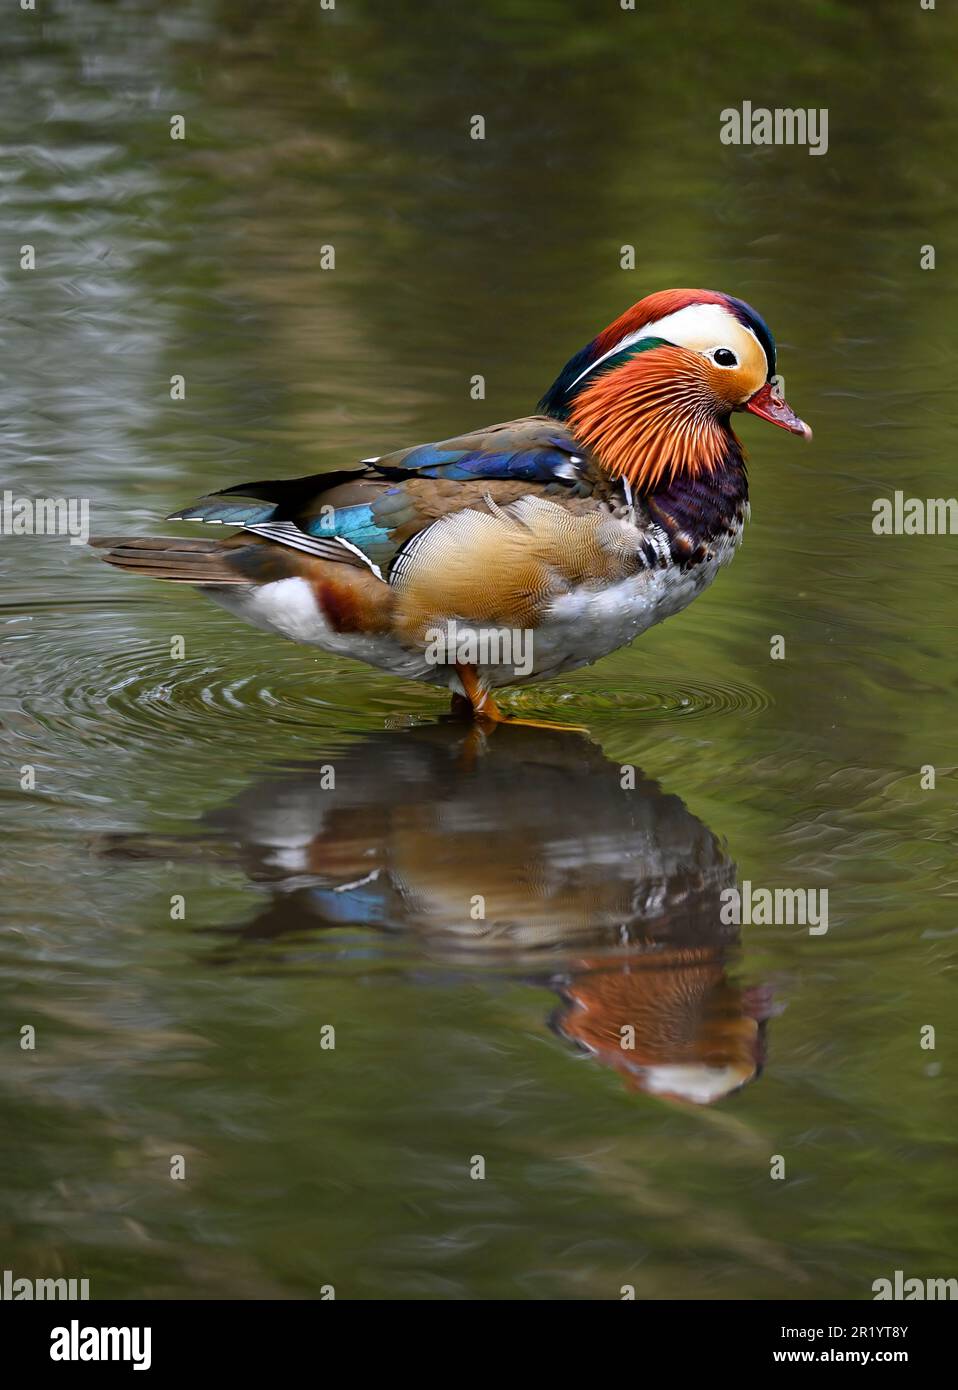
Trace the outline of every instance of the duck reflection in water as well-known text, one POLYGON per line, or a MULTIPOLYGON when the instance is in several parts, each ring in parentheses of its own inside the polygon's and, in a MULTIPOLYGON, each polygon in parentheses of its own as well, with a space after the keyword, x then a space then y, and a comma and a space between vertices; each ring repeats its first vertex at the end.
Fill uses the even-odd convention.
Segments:
POLYGON ((551 1022, 556 1033, 622 1074, 630 1088, 698 1105, 718 1101, 760 1075, 771 991, 742 988, 728 979, 725 966, 738 943, 737 927, 722 924, 720 893, 735 883, 735 867, 719 841, 681 802, 636 770, 633 777, 582 736, 540 728, 503 726, 491 738, 449 722, 370 736, 315 764, 296 766, 253 784, 226 806, 203 817, 195 834, 177 839, 130 835, 113 837, 105 851, 118 857, 212 858, 240 864, 251 880, 270 889, 269 901, 252 921, 228 930, 232 948, 217 959, 234 960, 241 945, 345 926, 414 934, 433 959, 515 969, 560 995, 551 1022))

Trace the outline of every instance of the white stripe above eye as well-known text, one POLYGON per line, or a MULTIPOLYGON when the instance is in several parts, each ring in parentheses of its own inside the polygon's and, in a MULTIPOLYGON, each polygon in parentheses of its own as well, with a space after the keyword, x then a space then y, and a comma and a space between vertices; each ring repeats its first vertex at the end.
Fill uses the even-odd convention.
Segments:
POLYGON ((661 335, 652 331, 657 325, 646 325, 641 329, 625 336, 614 346, 588 366, 578 375, 567 390, 573 389, 583 377, 595 370, 600 364, 625 348, 642 339, 661 335))
POLYGON ((662 338, 677 346, 702 351, 708 348, 726 345, 730 330, 743 330, 758 340, 752 329, 738 320, 722 304, 698 303, 689 305, 656 321, 646 324, 640 329, 626 335, 580 374, 567 390, 572 390, 582 379, 611 357, 637 342, 649 338, 662 338))

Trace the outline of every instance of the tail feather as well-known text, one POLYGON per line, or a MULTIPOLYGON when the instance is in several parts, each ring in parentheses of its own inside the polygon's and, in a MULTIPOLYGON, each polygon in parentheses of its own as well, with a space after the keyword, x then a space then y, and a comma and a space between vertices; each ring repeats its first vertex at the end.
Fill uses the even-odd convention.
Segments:
POLYGON ((238 572, 232 562, 234 548, 220 540, 188 539, 161 537, 93 537, 90 542, 91 546, 104 552, 100 558, 110 565, 147 577, 200 585, 249 584, 249 578, 238 572))
POLYGON ((269 521, 277 511, 277 505, 248 499, 229 502, 215 494, 198 499, 195 503, 167 516, 168 521, 196 521, 233 526, 241 526, 269 521))

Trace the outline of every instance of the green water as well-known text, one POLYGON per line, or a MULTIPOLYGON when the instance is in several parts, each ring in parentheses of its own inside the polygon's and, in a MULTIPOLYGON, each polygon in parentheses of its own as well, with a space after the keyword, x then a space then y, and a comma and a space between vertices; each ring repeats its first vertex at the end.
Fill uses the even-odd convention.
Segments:
POLYGON ((484 742, 444 722, 440 694, 252 632, 196 596, 115 574, 63 538, 0 537, 4 850, 0 968, 0 1265, 24 1276, 88 1276, 93 1297, 235 1297, 484 1298, 649 1298, 868 1298, 877 1277, 958 1275, 955 1263, 955 581, 955 538, 873 535, 874 498, 955 494, 955 19, 894 2, 638 6, 535 0, 452 6, 421 3, 45 3, 4 19, 2 478, 16 494, 89 497, 96 532, 163 532, 162 515, 216 485, 314 471, 528 412, 566 358, 634 300, 667 285, 716 286, 754 302, 776 332, 789 402, 816 430, 812 446, 748 419, 753 519, 737 561, 689 610, 588 671, 506 697, 514 713, 587 725, 589 736, 503 729, 484 742), (829 152, 720 145, 719 111, 743 102, 829 108, 829 152), (719 894, 733 882, 829 891, 829 928, 719 925, 719 894), (712 1080, 728 1065, 745 1084, 700 1104, 648 1086, 692 1059, 712 1080), (640 1025, 633 1068, 617 1046, 582 1051, 582 1018, 640 1025), (36 246, 37 269, 19 270, 22 244, 36 246), (486 116, 485 142, 467 138, 475 113, 486 116), (172 114, 186 117, 186 140, 168 138, 172 114), (171 375, 186 377, 186 400, 170 400, 171 375))

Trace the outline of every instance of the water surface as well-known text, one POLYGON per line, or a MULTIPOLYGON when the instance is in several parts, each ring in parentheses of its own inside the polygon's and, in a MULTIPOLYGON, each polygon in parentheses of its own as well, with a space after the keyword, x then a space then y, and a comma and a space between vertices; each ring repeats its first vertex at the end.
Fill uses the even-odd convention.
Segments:
POLYGON ((890 3, 670 8, 655 16, 559 0, 448 7, 438 4, 51 4, 7 22, 4 188, 3 480, 16 494, 88 496, 98 532, 162 532, 162 515, 216 485, 311 472, 527 412, 569 355, 643 293, 672 284, 717 286, 750 300, 775 329, 789 400, 816 430, 813 447, 747 420, 754 517, 736 564, 689 610, 592 669, 507 697, 514 712, 588 726, 589 735, 504 728, 486 740, 446 721, 439 693, 253 633, 194 595, 116 575, 66 539, 0 537, 5 930, 0 937, 0 1248, 16 1274, 89 1276, 94 1297, 319 1296, 378 1298, 615 1298, 626 1283, 642 1298, 867 1298, 879 1276, 954 1276, 955 686, 953 537, 875 537, 870 523, 876 496, 954 494, 954 142, 953 19, 890 3), (829 153, 721 146, 719 110, 742 102, 829 107, 829 153), (829 891, 829 931, 721 924, 722 889, 740 882, 829 891), (13 248, 36 245, 37 270, 20 272, 13 248), (486 114, 487 140, 467 139, 472 114, 486 114), (186 116, 187 140, 169 140, 170 115, 186 116), (170 1181, 170 1155, 185 1156, 187 1180, 170 1181), (171 375, 186 377, 186 400, 169 399, 171 375), (624 1023, 637 1027, 630 1055, 617 1044, 624 1023), (933 242, 939 269, 918 267, 933 242))

